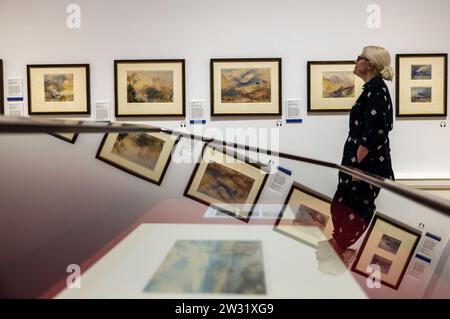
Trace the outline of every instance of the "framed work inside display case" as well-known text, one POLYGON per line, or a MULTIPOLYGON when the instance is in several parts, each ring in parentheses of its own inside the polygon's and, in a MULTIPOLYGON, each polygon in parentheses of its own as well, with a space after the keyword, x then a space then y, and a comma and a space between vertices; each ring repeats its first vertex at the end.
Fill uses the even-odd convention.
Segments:
POLYGON ((171 60, 114 60, 115 86, 115 117, 185 117, 185 59, 173 59, 171 60))
POLYGON ((210 64, 211 80, 211 116, 240 116, 244 115, 251 116, 281 116, 281 58, 248 58, 246 59, 211 59, 210 64))
POLYGON ((160 185, 165 174, 171 159, 171 153, 173 148, 179 139, 167 133, 109 133, 104 136, 96 157, 101 160, 133 175, 146 180, 155 184, 160 185))
POLYGON ((330 281, 330 277, 317 271, 314 255, 308 247, 301 247, 294 241, 273 231, 271 225, 248 225, 236 221, 232 224, 148 223, 143 223, 135 228, 109 250, 94 259, 85 273, 80 289, 70 289, 63 282, 56 298, 149 298, 153 299, 166 298, 180 299, 193 298, 197 299, 258 298, 367 298, 365 292, 353 278, 351 272, 346 272, 330 281))
POLYGON ((381 283, 394 289, 398 289, 421 236, 421 232, 401 224, 379 214, 376 214, 370 226, 355 260, 352 267, 352 271, 367 277, 371 275, 374 271, 368 272, 372 269, 378 268, 381 276, 381 283))
POLYGON ((246 157, 245 162, 227 154, 223 151, 205 145, 203 151, 203 156, 200 162, 196 164, 194 171, 185 190, 184 195, 239 219, 248 221, 265 184, 267 178, 267 174, 259 165, 252 163, 246 157))
POLYGON ((30 115, 66 115, 75 114, 86 115, 90 114, 90 91, 89 68, 89 64, 48 64, 46 65, 27 65, 28 102, 30 115))
POLYGON ((353 72, 355 65, 354 61, 307 61, 307 108, 308 112, 345 112, 350 110, 358 97, 362 92, 363 81, 357 76, 353 72))
POLYGON ((396 117, 416 117, 447 116, 447 74, 448 54, 396 54, 396 117))
POLYGON ((264 266, 262 241, 254 240, 177 240, 150 280, 144 288, 144 293, 193 293, 216 294, 266 295, 266 276, 264 266))
POLYGON ((314 248, 317 248, 319 241, 330 239, 332 237, 333 225, 330 212, 331 199, 300 184, 295 183, 291 188, 274 227, 274 230, 314 248))

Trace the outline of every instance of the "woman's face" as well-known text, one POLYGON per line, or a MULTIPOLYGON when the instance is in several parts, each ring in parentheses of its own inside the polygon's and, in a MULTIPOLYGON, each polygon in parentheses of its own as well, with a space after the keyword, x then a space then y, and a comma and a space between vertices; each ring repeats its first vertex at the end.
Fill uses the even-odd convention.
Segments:
POLYGON ((354 62, 355 64, 355 66, 353 72, 356 75, 362 78, 368 74, 371 68, 371 65, 369 64, 369 60, 365 57, 363 53, 361 53, 354 62))

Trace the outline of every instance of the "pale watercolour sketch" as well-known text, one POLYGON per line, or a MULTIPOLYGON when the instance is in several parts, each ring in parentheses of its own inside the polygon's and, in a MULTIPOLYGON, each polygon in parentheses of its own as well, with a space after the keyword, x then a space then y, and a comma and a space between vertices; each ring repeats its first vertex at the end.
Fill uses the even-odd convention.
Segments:
POLYGON ((418 103, 427 103, 432 102, 432 88, 430 87, 411 87, 411 102, 418 103))
POLYGON ((431 64, 428 64, 424 65, 411 65, 411 79, 414 80, 428 80, 432 79, 432 66, 431 64))
POLYGON ((144 292, 185 293, 202 293, 257 294, 266 294, 266 285, 261 241, 205 240, 178 240, 143 290, 144 292))
POLYGON ((397 252, 402 242, 399 240, 388 235, 384 234, 383 235, 379 242, 378 247, 382 249, 395 255, 397 252))
POLYGON ((44 82, 45 102, 74 102, 74 87, 73 74, 69 73, 60 74, 53 73, 55 74, 44 74, 44 82))
POLYGON ((380 272, 384 274, 388 274, 391 266, 392 265, 392 261, 385 258, 376 254, 375 253, 370 263, 372 265, 378 265, 380 268, 380 272))
POLYGON ((355 97, 355 78, 354 74, 350 71, 333 71, 329 72, 322 72, 322 93, 323 98, 351 98, 355 97))
POLYGON ((117 155, 125 159, 150 170, 154 170, 155 167, 165 143, 164 141, 152 135, 144 133, 119 133, 113 146, 112 153, 117 155))
POLYGON ((169 70, 168 71, 163 70, 159 71, 127 71, 127 103, 166 103, 174 101, 173 96, 174 92, 173 71, 169 70))
POLYGON ((221 103, 254 103, 271 102, 271 87, 270 68, 239 68, 235 69, 221 69, 221 103))
POLYGON ((213 163, 208 164, 197 190, 199 192, 215 199, 222 203, 229 203, 240 204, 245 203, 251 190, 255 180, 252 178, 244 174, 218 163, 213 163))

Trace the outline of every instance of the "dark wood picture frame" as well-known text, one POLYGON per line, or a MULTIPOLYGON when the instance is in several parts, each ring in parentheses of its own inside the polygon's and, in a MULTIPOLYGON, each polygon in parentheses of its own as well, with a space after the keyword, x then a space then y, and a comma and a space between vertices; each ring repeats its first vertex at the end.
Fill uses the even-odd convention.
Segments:
MULTIPOLYGON (((107 158, 102 157, 101 154, 106 141, 110 133, 106 133, 103 138, 96 154, 96 158, 110 165, 128 173, 134 176, 160 186, 162 182, 167 171, 169 165, 172 159, 172 153, 180 139, 180 136, 177 137, 170 151, 170 153, 165 163, 160 176, 158 180, 152 179, 126 167, 119 164, 107 158)), ((167 134, 169 133, 164 133, 167 134)))
MULTIPOLYGON (((212 149, 216 150, 216 148, 208 145, 206 142, 203 147, 201 155, 201 159, 197 162, 188 182, 183 195, 193 200, 201 203, 207 206, 209 206, 230 216, 236 218, 240 220, 248 223, 249 221, 267 181, 268 175, 267 173, 263 174, 265 175, 258 190, 247 216, 247 217, 238 216, 232 212, 216 205, 208 202, 204 200, 189 194, 188 193, 197 174, 199 168, 203 159, 203 155, 208 147, 212 149)), ((254 163, 250 163, 249 159, 246 155, 242 160, 236 157, 238 153, 234 152, 233 157, 241 162, 245 163, 252 166, 257 169, 262 170, 260 165, 254 163)), ((229 155, 223 150, 219 150, 221 153, 229 155)))
MULTIPOLYGON (((358 96, 355 89, 355 95, 353 100, 347 108, 337 108, 313 107, 313 98, 312 93, 313 85, 311 84, 312 78, 312 67, 316 65, 355 65, 355 62, 351 60, 341 60, 337 61, 307 61, 307 112, 310 113, 349 113, 355 101, 357 100, 358 96)), ((355 84, 360 81, 355 74, 355 84)), ((361 82, 361 86, 364 84, 361 82)))
MULTIPOLYGON (((282 114, 282 58, 214 58, 210 60, 210 96, 211 100, 210 107, 211 117, 247 116, 269 116, 280 117, 282 114), (276 100, 277 106, 275 112, 248 112, 228 113, 220 112, 220 113, 216 111, 215 98, 214 89, 215 91, 214 76, 214 63, 240 63, 242 62, 262 62, 260 63, 269 62, 276 62, 278 70, 277 74, 278 78, 278 83, 274 85, 276 85, 278 92, 278 97, 276 100)), ((238 105, 243 103, 235 103, 238 105)))
POLYGON ((75 143, 78 137, 79 133, 75 133, 72 138, 68 138, 65 136, 61 134, 55 133, 48 133, 51 135, 66 142, 73 144, 75 143))
MULTIPOLYGON (((379 213, 376 213, 368 229, 364 239, 359 249, 355 260, 351 268, 352 271, 365 277, 369 277, 370 274, 359 270, 357 268, 359 261, 363 253, 365 253, 366 246, 370 238, 375 225, 378 220, 380 220, 393 226, 397 228, 401 231, 408 233, 416 237, 416 238, 409 251, 408 256, 403 265, 401 273, 398 278, 395 284, 392 284, 383 280, 383 276, 382 274, 380 282, 386 286, 395 289, 397 291, 409 265, 416 249, 422 234, 420 231, 409 226, 403 224, 393 219, 379 213)), ((375 251, 373 254, 375 255, 375 251)))
POLYGON ((396 54, 396 69, 395 76, 396 82, 395 86, 396 94, 396 117, 398 118, 402 117, 406 118, 417 117, 446 117, 448 113, 447 96, 448 74, 448 53, 422 53, 420 54, 396 54), (412 113, 401 114, 400 105, 401 104, 400 97, 400 87, 401 83, 400 76, 400 59, 405 58, 439 58, 439 57, 443 58, 443 98, 443 108, 442 113, 418 113, 410 114, 412 113))
POLYGON ((186 115, 186 103, 185 80, 185 59, 138 59, 136 60, 114 60, 114 81, 115 101, 114 105, 115 117, 127 117, 131 118, 135 117, 162 118, 184 118, 186 115), (162 113, 142 113, 136 114, 124 113, 120 112, 121 108, 119 100, 118 68, 119 64, 169 64, 180 63, 181 67, 181 110, 182 111, 174 114, 162 113))
MULTIPOLYGON (((286 197, 282 208, 277 219, 276 220, 274 225, 273 230, 279 233, 295 240, 315 249, 317 248, 317 245, 309 241, 304 238, 300 238, 280 228, 280 224, 282 220, 291 198, 295 190, 297 190, 313 197, 319 200, 327 203, 331 205, 331 198, 312 189, 308 188, 308 187, 295 181, 286 197)), ((332 223, 331 216, 327 224, 332 223)))
POLYGON ((27 82, 28 104, 28 111, 29 115, 91 115, 90 94, 90 64, 30 64, 27 67, 27 82), (31 73, 32 69, 43 69, 46 68, 50 69, 59 68, 85 68, 85 81, 84 81, 86 93, 86 106, 85 110, 81 111, 53 111, 55 112, 40 111, 34 110, 37 109, 33 105, 31 78, 31 73))

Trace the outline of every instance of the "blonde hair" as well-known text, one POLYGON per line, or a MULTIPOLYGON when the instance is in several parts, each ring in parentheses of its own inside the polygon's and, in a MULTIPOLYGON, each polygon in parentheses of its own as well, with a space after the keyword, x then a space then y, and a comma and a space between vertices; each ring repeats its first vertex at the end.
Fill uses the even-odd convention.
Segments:
POLYGON ((381 75, 383 79, 391 81, 394 75, 394 72, 391 66, 391 58, 389 52, 385 48, 376 46, 366 46, 363 50, 363 55, 372 62, 373 62, 377 70, 381 75))

